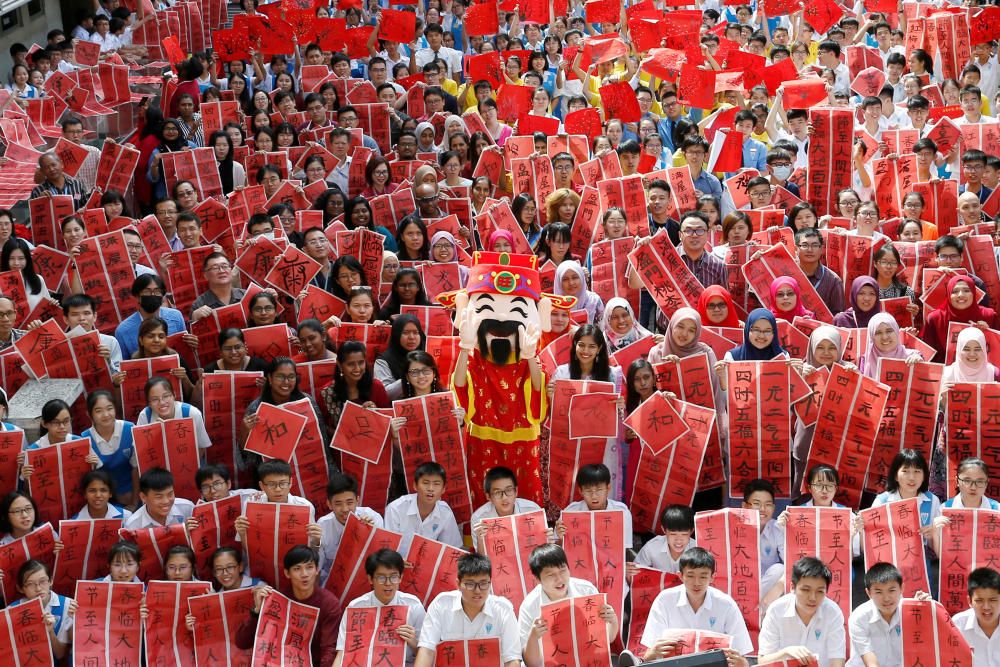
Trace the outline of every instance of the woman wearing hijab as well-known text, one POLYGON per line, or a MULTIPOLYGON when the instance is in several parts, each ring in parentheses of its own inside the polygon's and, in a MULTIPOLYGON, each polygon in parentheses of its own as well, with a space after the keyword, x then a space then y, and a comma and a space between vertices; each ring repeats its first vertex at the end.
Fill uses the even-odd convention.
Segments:
MULTIPOLYGON (((601 326, 610 350, 612 353, 653 334, 638 324, 632 307, 627 300, 621 297, 614 297, 608 301, 605 307, 604 316, 601 321, 601 326)), ((661 341, 663 336, 657 336, 661 341)))
POLYGON ((992 309, 981 306, 976 302, 975 285, 971 277, 964 275, 956 275, 949 280, 947 288, 947 300, 940 306, 927 314, 919 337, 936 351, 932 362, 944 363, 949 326, 953 322, 970 323, 980 328, 998 328, 998 320, 996 312, 992 309))
POLYGON ((778 336, 777 322, 775 316, 770 310, 763 308, 757 308, 750 313, 744 327, 744 338, 742 344, 727 352, 723 361, 756 361, 771 360, 777 357, 788 358, 788 353, 781 345, 778 336))
POLYGON ((711 285, 703 291, 699 297, 696 308, 704 325, 729 328, 741 328, 742 324, 739 320, 733 299, 729 291, 724 287, 717 285, 711 285))
POLYGON ((876 280, 870 276, 857 276, 852 283, 850 297, 851 306, 846 310, 836 315, 832 325, 843 328, 866 328, 872 317, 881 311, 879 286, 876 280))
POLYGON ((688 307, 678 308, 671 317, 666 327, 666 333, 661 343, 650 350, 648 360, 654 364, 666 361, 672 362, 704 352, 708 355, 710 366, 714 367, 717 361, 717 357, 711 347, 700 340, 703 328, 701 316, 696 310, 688 307))
POLYGON ((418 153, 437 153, 439 148, 435 143, 435 128, 430 122, 425 121, 418 124, 415 133, 417 137, 418 141, 417 149, 418 153))
MULTIPOLYGON (((437 232, 432 236, 430 246, 430 258, 433 263, 459 263, 459 258, 458 245, 456 240, 450 232, 442 230, 437 232)), ((469 268, 459 265, 459 269, 460 287, 464 287, 467 281, 469 268)))
POLYGON ((986 338, 982 331, 974 326, 963 328, 959 333, 956 344, 956 358, 954 362, 945 367, 942 377, 942 395, 952 384, 971 382, 975 383, 992 382, 999 380, 997 367, 988 361, 986 338))
POLYGON ((804 308, 802 304, 800 289, 796 280, 788 276, 781 276, 772 281, 770 286, 771 310, 775 317, 791 322, 797 316, 810 318, 814 317, 814 313, 804 308))
POLYGON ((513 252, 513 236, 509 231, 502 229, 495 229, 488 238, 486 246, 487 250, 493 252, 513 252))
POLYGON ((909 364, 922 361, 922 357, 915 351, 903 346, 900 340, 900 328, 894 317, 887 313, 877 313, 869 319, 867 326, 868 333, 866 350, 859 360, 859 370, 867 377, 878 379, 879 373, 879 360, 883 358, 905 360, 909 364))
POLYGON ((568 260, 560 263, 556 270, 554 282, 554 292, 558 295, 569 295, 577 297, 577 302, 572 310, 586 310, 588 323, 592 324, 603 319, 605 308, 603 301, 597 294, 588 290, 586 284, 586 276, 580 263, 574 260, 568 260))

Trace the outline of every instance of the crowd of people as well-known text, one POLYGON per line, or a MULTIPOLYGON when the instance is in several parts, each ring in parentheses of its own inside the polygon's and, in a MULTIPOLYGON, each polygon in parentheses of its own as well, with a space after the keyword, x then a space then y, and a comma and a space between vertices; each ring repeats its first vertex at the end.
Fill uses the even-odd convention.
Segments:
MULTIPOLYGON (((903 625, 903 590, 919 601, 940 600, 947 577, 959 576, 966 593, 947 603, 974 667, 1000 666, 998 547, 986 543, 961 572, 943 558, 954 509, 1000 520, 993 425, 987 409, 1000 379, 1000 193, 1000 13, 977 2, 797 3, 553 2, 527 4, 430 0, 408 4, 243 1, 230 29, 208 21, 210 2, 197 2, 206 27, 181 26, 181 56, 162 44, 174 4, 96 0, 72 31, 50 30, 43 45, 12 45, 0 172, 37 157, 30 198, 0 212, 0 426, 14 433, 7 406, 29 381, 80 377, 84 394, 38 405, 39 434, 23 437, 0 501, 0 577, 9 610, 40 599, 53 660, 70 665, 79 646, 79 601, 58 575, 62 521, 119 520, 122 539, 89 552, 98 582, 203 581, 213 595, 250 588, 253 599, 226 641, 263 663, 292 644, 262 639, 267 605, 280 594, 318 610, 311 642, 299 655, 318 667, 358 665, 361 641, 405 645, 405 664, 442 665, 453 641, 498 639, 497 660, 461 664, 564 665, 548 653, 563 634, 545 606, 570 598, 608 595, 590 611, 611 656, 624 666, 690 652, 685 631, 718 632, 728 665, 912 666, 913 637, 903 625), (532 255, 544 294, 562 298, 543 317, 530 383, 540 394, 525 416, 494 405, 511 432, 540 427, 540 441, 521 457, 474 423, 482 392, 448 297, 468 285, 482 256, 532 255), (102 114, 65 91, 98 78, 87 44, 99 45, 99 67, 172 65, 155 96, 133 94, 138 126, 129 137, 93 141, 102 114), (839 572, 820 550, 786 564, 789 507, 851 508, 850 538, 859 586, 846 608, 828 595, 839 572), (562 512, 620 512, 623 542, 613 566, 626 581, 625 605, 613 604, 614 576, 583 578, 572 556, 562 512), (906 580, 911 561, 871 562, 865 509, 910 501, 917 507, 928 591, 906 580), (739 507, 759 530, 758 571, 731 573, 716 538, 695 529, 702 513, 739 507), (510 564, 490 542, 496 519, 541 511, 547 538, 518 556, 524 599, 497 594, 498 575, 510 564), (657 428, 638 419, 655 402, 715 415, 695 460, 668 461, 657 428), (422 598, 411 593, 418 537, 458 548, 446 589, 422 598), (266 564, 250 549, 262 530, 293 531, 292 521, 261 527, 256 504, 307 507, 308 524, 266 564), (376 527, 398 537, 394 547, 356 553, 370 592, 348 599, 337 552, 376 527), (288 458, 263 455, 259 443, 290 426, 266 421, 269 406, 304 417, 288 458), (566 396, 610 392, 618 425, 585 424, 566 396), (417 448, 408 400, 448 396, 442 424, 425 415, 430 448, 417 448), (404 605, 405 617, 384 637, 348 618, 352 609, 404 605), (351 447, 359 408, 386 429, 386 455, 351 447), (84 475, 44 467, 42 454, 89 440, 84 475), (205 543, 198 506, 235 497, 241 508, 205 543), (650 603, 628 598, 628 582, 648 571, 677 575, 650 603), (191 430, 154 457, 143 427, 181 423, 191 430), (182 525, 184 542, 153 549, 143 531, 182 525), (734 581, 760 592, 752 615, 731 596, 734 581), (476 436, 456 460, 451 430, 476 436), (51 475, 59 478, 64 511, 51 510, 51 475), (184 442, 194 466, 170 464, 184 442), (845 399, 831 379, 866 390, 845 399), (46 120, 39 110, 54 96, 59 116, 46 120), (33 538, 53 530, 47 551, 33 538), (788 366, 774 382, 774 360, 788 366)), ((185 609, 191 661, 198 650, 200 621, 185 609)), ((159 617, 146 598, 141 607, 147 635, 159 617)))

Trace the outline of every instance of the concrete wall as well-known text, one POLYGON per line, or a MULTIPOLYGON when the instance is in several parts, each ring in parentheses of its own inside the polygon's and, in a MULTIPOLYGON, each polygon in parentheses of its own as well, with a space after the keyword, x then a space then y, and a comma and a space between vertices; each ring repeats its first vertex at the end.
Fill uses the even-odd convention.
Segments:
MULTIPOLYGON (((59 0, 34 0, 16 8, 10 12, 4 13, 0 25, 0 80, 5 86, 9 81, 12 64, 9 52, 10 45, 19 41, 29 48, 35 42, 44 46, 47 31, 63 27, 62 13, 59 0), (13 17, 13 26, 8 28, 13 17)), ((8 0, 4 0, 0 5, 17 4, 8 0)))

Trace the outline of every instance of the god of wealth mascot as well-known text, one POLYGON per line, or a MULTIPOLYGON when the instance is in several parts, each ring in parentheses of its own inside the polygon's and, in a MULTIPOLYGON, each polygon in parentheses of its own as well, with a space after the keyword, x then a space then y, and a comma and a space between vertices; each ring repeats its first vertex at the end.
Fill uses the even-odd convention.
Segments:
POLYGON ((481 483, 490 468, 505 465, 517 474, 519 496, 543 504, 539 440, 541 424, 547 412, 545 377, 537 355, 541 332, 550 330, 550 317, 553 307, 571 309, 577 298, 542 293, 536 256, 489 252, 476 252, 465 290, 438 295, 440 303, 456 309, 455 323, 459 330, 460 349, 453 377, 453 388, 458 402, 465 410, 468 474, 475 507, 487 501, 481 483))

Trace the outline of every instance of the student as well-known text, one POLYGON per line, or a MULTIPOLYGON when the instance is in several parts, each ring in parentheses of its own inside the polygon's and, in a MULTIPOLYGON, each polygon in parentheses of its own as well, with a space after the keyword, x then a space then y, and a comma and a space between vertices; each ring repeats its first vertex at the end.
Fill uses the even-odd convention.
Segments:
POLYGON ((764 596, 777 584, 784 573, 785 541, 785 532, 774 519, 776 489, 768 480, 757 479, 749 481, 744 488, 743 509, 756 509, 760 514, 760 551, 761 591, 764 596))
POLYGON ((648 647, 644 656, 645 660, 667 657, 674 653, 677 641, 670 638, 670 630, 708 630, 732 636, 732 658, 736 658, 735 664, 747 665, 743 656, 753 653, 753 646, 741 611, 736 603, 730 596, 711 586, 716 572, 716 562, 713 556, 703 548, 695 547, 683 553, 680 559, 680 575, 683 585, 670 588, 659 593, 652 603, 640 643, 648 647))
MULTIPOLYGON (((542 636, 549 631, 548 623, 541 616, 541 606, 568 598, 596 595, 600 592, 593 584, 585 580, 571 577, 566 554, 561 546, 546 543, 533 549, 528 560, 529 567, 538 584, 525 598, 520 607, 518 621, 520 639, 523 650, 523 664, 527 667, 542 667, 545 657, 542 652, 542 636)), ((606 603, 600 608, 599 615, 606 624, 609 642, 613 641, 619 631, 619 622, 612 606, 606 603)))
MULTIPOLYGON (((633 548, 632 516, 628 507, 625 503, 609 498, 611 487, 611 472, 604 464, 586 464, 581 467, 577 474, 576 481, 577 490, 584 500, 571 502, 563 511, 586 511, 619 510, 623 512, 625 533, 625 549, 633 548)), ((564 538, 566 531, 565 526, 560 519, 557 523, 556 531, 560 539, 564 538)))
MULTIPOLYGON (((847 667, 860 667, 902 665, 901 615, 900 604, 902 597, 903 576, 895 565, 881 562, 873 565, 866 573, 864 578, 865 590, 869 600, 856 607, 849 616, 849 634, 852 645, 851 657, 847 663, 847 667)), ((916 591, 915 598, 922 601, 931 599, 930 595, 922 591, 916 591)))
POLYGON ((46 622, 44 626, 47 632, 53 655, 58 663, 71 651, 72 643, 74 614, 76 610, 76 602, 53 591, 51 573, 47 565, 35 559, 29 559, 18 568, 16 589, 21 596, 7 607, 11 609, 37 599, 41 601, 44 615, 52 617, 52 622, 46 622))
POLYGON ((109 473, 103 469, 88 471, 81 479, 79 488, 85 499, 86 503, 82 509, 70 518, 70 520, 111 519, 120 519, 126 522, 133 513, 119 505, 112 502, 116 497, 116 490, 114 481, 109 473))
POLYGON ((217 548, 212 554, 209 561, 213 578, 212 582, 214 591, 221 592, 255 587, 261 583, 260 579, 252 577, 244 572, 243 561, 243 550, 230 546, 217 548))
POLYGON ((197 504, 224 499, 234 495, 242 496, 244 509, 247 500, 260 498, 263 494, 257 489, 232 489, 231 476, 229 469, 224 464, 207 464, 199 467, 194 479, 202 495, 197 504))
POLYGON ((190 417, 192 420, 200 459, 205 459, 205 450, 212 445, 206 429, 203 415, 201 411, 193 405, 176 399, 171 382, 166 377, 154 376, 147 381, 144 386, 144 394, 148 405, 141 410, 135 424, 140 426, 152 423, 156 421, 165 421, 170 419, 190 417))
POLYGON ((351 476, 341 473, 331 473, 327 488, 328 507, 331 511, 317 521, 322 531, 320 558, 321 580, 324 585, 336 556, 349 516, 353 514, 364 523, 377 528, 382 528, 384 524, 381 516, 373 509, 358 506, 359 491, 357 481, 351 476))
POLYGON ((194 506, 191 501, 175 497, 174 488, 174 479, 172 473, 162 468, 154 467, 143 473, 139 480, 139 497, 143 505, 124 524, 124 528, 132 530, 183 523, 191 516, 194 506))
MULTIPOLYGON (((290 493, 292 473, 291 466, 285 461, 278 459, 271 459, 260 464, 256 469, 259 487, 263 494, 263 498, 256 498, 260 502, 287 504, 308 507, 309 511, 309 520, 307 531, 310 546, 315 547, 319 546, 322 534, 322 530, 315 520, 315 511, 313 505, 306 499, 290 493)), ((244 542, 251 523, 244 514, 235 520, 235 526, 239 539, 244 542)))
POLYGON ((656 569, 671 573, 678 573, 680 569, 680 561, 684 553, 697 546, 694 536, 694 510, 686 505, 673 504, 666 507, 661 514, 660 523, 664 533, 653 538, 643 545, 636 557, 633 565, 656 569))
MULTIPOLYGON (((67 331, 71 332, 78 327, 82 328, 85 333, 96 331, 97 305, 94 298, 86 294, 72 294, 61 303, 67 326, 67 331)), ((112 374, 118 372, 122 359, 122 351, 117 339, 113 336, 98 332, 99 339, 98 354, 109 366, 112 374)))
POLYGON ((997 631, 1000 620, 997 610, 1000 606, 1000 572, 983 566, 972 571, 968 579, 968 588, 970 608, 955 615, 952 620, 973 650, 973 658, 972 667, 991 667, 997 664, 1000 659, 1000 635, 997 631))
POLYGON ((497 466, 487 471, 484 480, 484 489, 489 501, 481 506, 472 514, 471 523, 473 534, 477 541, 482 538, 485 533, 485 528, 481 523, 483 519, 509 516, 534 511, 542 509, 538 504, 530 500, 517 497, 517 479, 515 473, 507 467, 497 466))
POLYGON ((822 561, 813 557, 804 557, 794 564, 792 571, 792 592, 784 595, 772 604, 764 618, 759 637, 759 663, 763 664, 787 659, 804 661, 812 655, 817 655, 819 667, 845 667, 846 643, 843 613, 835 602, 825 596, 832 579, 831 571, 822 561))
MULTIPOLYGON (((383 548, 369 555, 365 561, 365 571, 373 590, 351 601, 346 608, 376 608, 391 605, 404 605, 408 608, 405 623, 397 627, 395 631, 398 637, 407 643, 406 664, 412 666, 418 647, 418 639, 425 616, 425 610, 422 603, 416 596, 399 591, 399 584, 404 574, 405 562, 399 553, 390 549, 383 548)), ((347 622, 341 622, 337 639, 337 657, 332 667, 339 667, 343 665, 344 650, 347 640, 347 622)), ((350 613, 345 610, 345 617, 350 613)))
POLYGON ((432 461, 419 464, 413 474, 413 482, 417 491, 392 501, 385 509, 385 528, 403 534, 403 540, 398 547, 401 552, 409 552, 411 541, 416 534, 462 549, 462 536, 454 513, 445 501, 441 500, 448 479, 443 466, 432 461))
POLYGON ((139 474, 134 455, 134 446, 132 434, 133 422, 117 419, 114 396, 108 390, 97 390, 90 393, 86 398, 87 408, 93 425, 82 432, 81 437, 89 437, 94 453, 101 459, 101 466, 113 479, 117 497, 124 505, 133 506, 135 498, 135 489, 138 485, 139 474))
POLYGON ((109 574, 98 581, 105 582, 114 582, 123 583, 127 582, 138 583, 144 583, 137 577, 141 559, 141 553, 137 545, 133 542, 121 540, 111 547, 108 554, 109 574))
POLYGON ((1000 503, 984 495, 989 482, 989 468, 982 459, 974 457, 967 457, 960 462, 957 469, 958 494, 949 499, 943 504, 943 508, 964 508, 1000 510, 1000 503))
MULTIPOLYGON (((319 569, 319 558, 316 550, 305 545, 295 545, 287 552, 283 560, 284 574, 289 583, 280 593, 296 602, 318 608, 318 617, 311 644, 312 665, 332 665, 336 655, 337 628, 342 616, 342 610, 336 596, 318 585, 319 569)), ((238 648, 246 650, 253 648, 260 613, 265 600, 275 589, 265 584, 254 588, 254 605, 249 617, 239 628, 236 634, 235 643, 238 648)))
POLYGON ((458 558, 457 565, 458 590, 441 593, 429 606, 420 635, 415 667, 433 667, 438 644, 445 641, 491 638, 500 638, 500 650, 503 667, 519 667, 521 663, 521 645, 519 640, 517 622, 512 605, 508 599, 490 594, 492 569, 489 559, 482 554, 470 553, 458 558))
POLYGON ((185 581, 190 582, 195 580, 196 559, 194 551, 188 545, 175 545, 168 550, 164 560, 164 568, 165 579, 169 581, 185 581))
POLYGON ((886 490, 874 498, 872 506, 877 507, 899 500, 918 498, 921 532, 926 543, 936 552, 938 551, 939 531, 936 530, 936 524, 941 524, 941 503, 937 496, 929 492, 930 472, 926 459, 919 451, 911 449, 902 449, 893 459, 886 478, 886 490))

